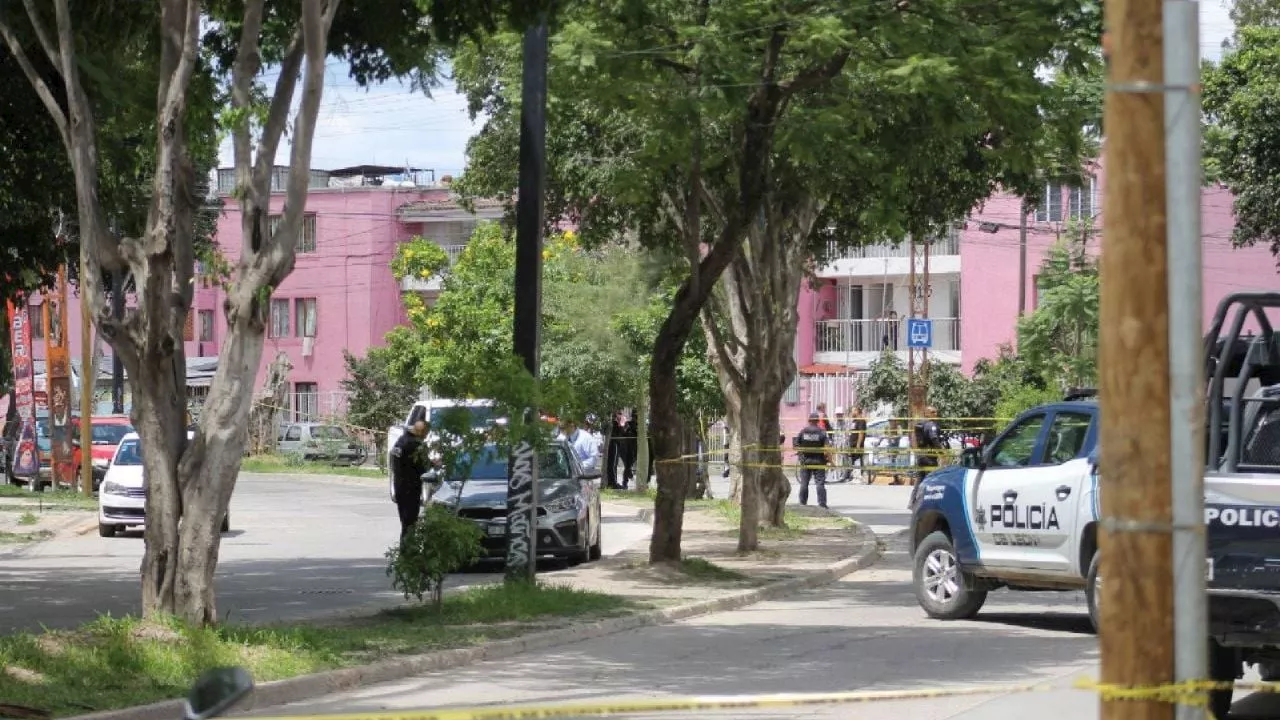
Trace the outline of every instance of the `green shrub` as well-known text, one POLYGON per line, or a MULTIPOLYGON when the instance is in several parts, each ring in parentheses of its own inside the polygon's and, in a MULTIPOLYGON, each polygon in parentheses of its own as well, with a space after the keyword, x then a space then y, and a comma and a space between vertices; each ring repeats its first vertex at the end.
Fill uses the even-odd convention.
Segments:
POLYGON ((283 464, 287 467, 301 467, 305 465, 305 459, 303 453, 294 452, 283 455, 283 464))
POLYGON ((1008 385, 1004 389, 996 406, 995 413, 1001 420, 1002 425, 1006 425, 1023 412, 1037 406, 1062 400, 1063 393, 1051 388, 1040 388, 1033 385, 1008 385))
POLYGON ((443 601, 442 587, 444 578, 449 574, 474 563, 481 558, 483 533, 474 522, 457 516, 449 509, 437 504, 428 504, 424 515, 400 543, 386 552, 388 562, 387 573, 392 579, 393 588, 403 592, 406 599, 415 596, 420 602, 429 592, 437 608, 443 601))

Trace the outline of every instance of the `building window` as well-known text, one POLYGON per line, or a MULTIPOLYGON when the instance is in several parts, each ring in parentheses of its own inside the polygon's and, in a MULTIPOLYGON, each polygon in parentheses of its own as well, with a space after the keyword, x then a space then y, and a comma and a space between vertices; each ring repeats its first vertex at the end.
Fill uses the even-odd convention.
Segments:
MULTIPOLYGON (((317 243, 317 219, 314 213, 303 214, 300 232, 296 245, 296 253, 310 253, 316 251, 317 243)), ((269 235, 275 234, 282 220, 282 215, 270 215, 269 220, 269 235)))
POLYGON ((270 306, 270 316, 269 337, 274 338, 283 338, 289 336, 289 323, 290 301, 287 299, 272 299, 270 306))
POLYGON ((317 302, 315 298, 300 298, 295 301, 295 329, 297 337, 316 337, 317 312, 317 302))
POLYGON ((1061 222, 1063 218, 1063 206, 1064 186, 1058 182, 1051 182, 1046 184, 1038 205, 1035 218, 1037 222, 1061 222))
POLYGON ((319 419, 318 404, 318 385, 313 382, 296 382, 294 386, 294 394, 293 392, 295 422, 305 422, 319 419))
POLYGON ((1097 187, 1096 178, 1090 176, 1085 182, 1084 187, 1071 187, 1068 194, 1067 210, 1069 218, 1088 219, 1097 214, 1097 187))
POLYGON ((37 305, 31 305, 28 313, 30 322, 30 338, 32 341, 43 340, 45 337, 45 314, 46 304, 42 303, 37 305))
POLYGON ((198 310, 199 328, 199 333, 198 337, 200 342, 212 342, 214 329, 214 312, 211 310, 198 310))

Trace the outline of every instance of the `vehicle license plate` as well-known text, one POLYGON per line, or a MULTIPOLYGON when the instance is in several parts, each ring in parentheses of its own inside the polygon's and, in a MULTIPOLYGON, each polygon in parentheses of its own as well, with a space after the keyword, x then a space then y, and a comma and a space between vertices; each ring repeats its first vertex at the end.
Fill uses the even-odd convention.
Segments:
POLYGON ((491 523, 488 527, 488 536, 494 537, 505 536, 507 528, 505 522, 499 523, 491 523))

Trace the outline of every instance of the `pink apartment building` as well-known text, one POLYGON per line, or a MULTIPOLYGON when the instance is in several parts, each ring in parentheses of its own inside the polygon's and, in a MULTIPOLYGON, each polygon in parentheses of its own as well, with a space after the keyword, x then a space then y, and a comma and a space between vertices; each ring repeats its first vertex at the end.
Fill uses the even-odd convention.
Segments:
MULTIPOLYGON (((783 418, 788 428, 803 424, 803 415, 822 401, 830 409, 852 402, 852 379, 867 368, 887 342, 906 360, 905 317, 911 309, 908 302, 909 248, 877 245, 851 250, 818 271, 819 289, 803 288, 800 293, 796 357, 801 374, 783 402, 783 418)), ((1019 309, 1020 201, 1015 196, 999 195, 988 200, 945 237, 935 241, 931 249, 929 315, 933 320, 933 360, 959 365, 967 373, 979 359, 995 357, 1001 344, 1014 343, 1019 309)), ((1231 291, 1276 289, 1277 262, 1266 247, 1232 248, 1230 237, 1233 226, 1232 197, 1224 190, 1211 186, 1202 193, 1204 307, 1206 324, 1219 300, 1231 291)), ((1055 182, 1045 186, 1039 208, 1028 214, 1026 275, 1022 283, 1028 313, 1037 306, 1036 279, 1046 252, 1072 218, 1092 218, 1095 231, 1104 225, 1101 202, 1104 174, 1100 167, 1086 188, 1071 188, 1055 182)), ((1090 241, 1095 252, 1099 250, 1100 234, 1090 241)))
MULTIPOLYGON (((287 355, 293 367, 288 377, 291 416, 318 417, 344 413, 346 396, 340 384, 345 377, 344 350, 358 356, 383 343, 386 332, 405 321, 401 292, 438 293, 440 280, 396 282, 389 267, 397 244, 419 235, 435 240, 456 259, 479 221, 502 217, 500 202, 478 202, 475 215, 459 207, 448 187, 448 177, 437 182, 432 171, 406 171, 402 168, 363 166, 329 171, 313 169, 295 270, 272 294, 266 344, 257 382, 266 376, 265 369, 281 351, 287 355)), ((209 383, 225 330, 222 289, 200 279, 189 318, 185 349, 188 357, 189 385, 196 394, 209 383)), ((237 204, 227 196, 235 184, 232 170, 219 170, 217 190, 226 203, 217 224, 217 243, 233 264, 241 246, 241 217, 237 204)), ((80 311, 73 290, 68 320, 72 357, 80 357, 80 311)), ((270 211, 281 212, 287 168, 277 168, 270 211)), ((103 360, 99 386, 109 388, 110 357, 103 360)), ((32 314, 38 317, 41 299, 32 298, 32 314)), ((39 357, 43 357, 43 347, 37 342, 39 357)))

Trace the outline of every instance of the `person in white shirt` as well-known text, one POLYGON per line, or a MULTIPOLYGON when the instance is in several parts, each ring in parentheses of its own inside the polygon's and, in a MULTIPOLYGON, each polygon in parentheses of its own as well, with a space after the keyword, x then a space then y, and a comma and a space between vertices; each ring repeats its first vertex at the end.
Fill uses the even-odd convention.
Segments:
POLYGON ((570 443, 584 470, 588 472, 595 472, 598 463, 599 453, 599 443, 591 433, 579 427, 574 420, 566 420, 563 426, 563 438, 570 443))

